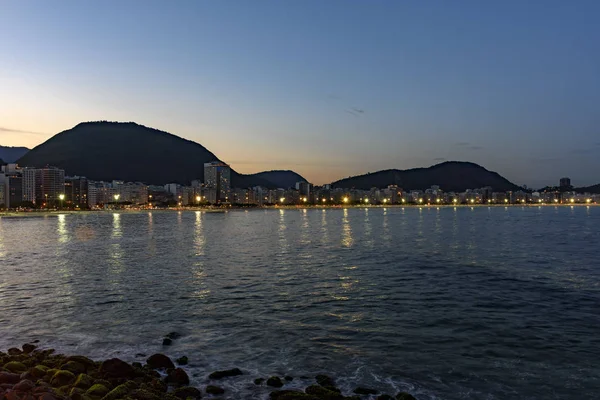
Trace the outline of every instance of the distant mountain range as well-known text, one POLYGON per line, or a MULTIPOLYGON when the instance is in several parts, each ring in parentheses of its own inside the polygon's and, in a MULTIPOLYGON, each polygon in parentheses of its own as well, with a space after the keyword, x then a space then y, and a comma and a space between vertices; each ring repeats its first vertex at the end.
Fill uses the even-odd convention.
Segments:
MULTIPOLYGON (((0 147, 0 158, 7 162, 17 162, 23 166, 42 167, 48 165, 60 167, 71 175, 85 176, 93 180, 114 180, 135 181, 160 185, 168 183, 188 184, 195 179, 204 180, 204 162, 219 161, 217 156, 198 143, 168 133, 131 122, 124 123, 101 121, 82 123, 58 134, 31 150, 23 147, 0 147)), ((333 188, 352 188, 368 190, 373 187, 382 188, 395 184, 402 188, 412 190, 424 190, 438 184, 443 191, 461 191, 489 186, 495 191, 513 191, 522 189, 498 174, 473 163, 467 162, 449 161, 429 167, 404 170, 392 169, 346 178, 333 183, 333 188)), ((294 187, 296 182, 307 180, 294 171, 282 170, 260 172, 255 174, 241 174, 232 170, 232 187, 264 186, 270 188, 285 188, 294 187)), ((581 192, 600 193, 600 185, 575 189, 581 192)))
POLYGON ((337 188, 353 188, 367 190, 373 187, 384 188, 390 185, 397 185, 402 188, 413 190, 424 190, 429 188, 433 185, 439 185, 443 191, 461 191, 489 186, 495 191, 515 191, 521 188, 494 172, 490 171, 476 164, 468 162, 448 161, 426 168, 418 168, 403 170, 391 169, 343 179, 331 184, 337 188))
POLYGON ((29 149, 25 147, 8 147, 0 145, 0 160, 6 163, 13 163, 27 153, 29 149))
MULTIPOLYGON (((67 174, 84 176, 93 180, 113 180, 136 181, 159 185, 170 183, 188 184, 195 179, 204 180, 204 162, 220 161, 218 157, 201 145, 166 132, 143 126, 132 122, 124 123, 101 121, 81 123, 71 129, 59 133, 19 158, 18 163, 23 166, 40 167, 50 165, 64 169, 67 174)), ((306 181, 303 177, 292 171, 273 171, 250 175, 244 175, 231 170, 232 187, 265 186, 269 188, 293 187, 297 181, 306 181)))
POLYGON ((587 193, 600 194, 600 184, 596 184, 596 185, 585 187, 576 188, 573 190, 579 193, 587 193))

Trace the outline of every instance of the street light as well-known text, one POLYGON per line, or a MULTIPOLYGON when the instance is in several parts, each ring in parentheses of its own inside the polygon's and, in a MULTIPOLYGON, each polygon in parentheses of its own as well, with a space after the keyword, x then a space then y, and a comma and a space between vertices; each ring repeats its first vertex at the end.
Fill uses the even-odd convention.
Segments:
POLYGON ((349 200, 348 197, 344 197, 343 200, 344 203, 348 203, 349 200))
POLYGON ((60 203, 61 207, 62 209, 62 204, 65 197, 65 195, 64 194, 60 194, 59 197, 59 199, 61 203, 61 205, 60 203))
POLYGON ((282 197, 278 200, 280 200, 280 203, 284 203, 285 199, 286 198, 282 197))
POLYGON ((115 194, 114 197, 115 203, 118 203, 118 199, 119 201, 120 196, 119 194, 115 194))
POLYGON ((199 196, 196 196, 196 202, 197 204, 200 203, 201 199, 201 196, 197 195, 199 196))
POLYGON ((383 201, 384 204, 387 203, 387 199, 384 198, 383 201))

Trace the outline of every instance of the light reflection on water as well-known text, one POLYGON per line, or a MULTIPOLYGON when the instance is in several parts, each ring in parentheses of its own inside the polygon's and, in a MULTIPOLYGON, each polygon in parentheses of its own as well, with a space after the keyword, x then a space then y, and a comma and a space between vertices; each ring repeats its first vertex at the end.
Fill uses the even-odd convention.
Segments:
MULTIPOLYGON (((600 323, 600 272, 596 264, 600 239, 600 208, 588 207, 431 207, 403 208, 388 207, 309 210, 274 210, 220 213, 186 212, 95 213, 38 218, 0 219, 0 343, 5 349, 35 338, 66 351, 76 351, 95 357, 118 356, 132 360, 137 352, 167 351, 171 356, 187 355, 195 362, 189 367, 196 384, 204 385, 207 373, 237 365, 259 377, 275 374, 310 375, 325 371, 335 375, 343 388, 351 390, 353 385, 375 386, 391 393, 401 389, 413 391, 419 399, 505 399, 569 399, 574 391, 580 399, 593 399, 600 390, 598 327, 600 323), (169 349, 160 347, 163 334, 177 330, 185 335, 169 349)), ((242 378, 225 383, 231 398, 269 397, 265 388, 248 389, 242 378)))

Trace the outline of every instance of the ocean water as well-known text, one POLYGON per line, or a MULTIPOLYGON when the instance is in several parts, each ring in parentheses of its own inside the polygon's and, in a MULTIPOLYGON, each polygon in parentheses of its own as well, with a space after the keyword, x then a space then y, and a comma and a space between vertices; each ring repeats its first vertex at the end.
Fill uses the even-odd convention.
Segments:
POLYGON ((406 390, 420 399, 597 399, 600 395, 600 207, 486 207, 306 209, 231 211, 223 213, 187 212, 95 213, 0 219, 0 346, 3 350, 37 338, 43 346, 100 359, 116 356, 129 361, 144 361, 137 353, 163 352, 173 357, 187 355, 192 383, 201 387, 209 382, 207 376, 214 370, 240 367, 246 375, 218 383, 227 389, 226 398, 268 398, 268 389, 253 385, 253 378, 288 374, 296 378, 288 387, 306 387, 315 373, 330 373, 347 394, 358 385, 373 387, 390 394, 406 390), (170 346, 162 347, 162 336, 175 330, 183 335, 170 346))

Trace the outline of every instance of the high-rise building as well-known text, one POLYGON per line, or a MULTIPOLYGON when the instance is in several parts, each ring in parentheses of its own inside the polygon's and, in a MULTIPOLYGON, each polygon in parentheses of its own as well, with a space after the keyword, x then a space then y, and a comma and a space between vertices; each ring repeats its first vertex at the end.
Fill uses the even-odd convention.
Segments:
POLYGON ((8 176, 6 178, 5 204, 7 208, 14 208, 22 206, 23 202, 23 180, 22 176, 16 175, 8 176))
POLYGON ((231 188, 231 170, 229 165, 221 162, 204 163, 204 177, 205 185, 207 188, 216 190, 215 202, 217 203, 228 202, 231 188))
POLYGON ((88 182, 87 178, 83 177, 76 176, 74 177, 65 177, 65 204, 75 207, 80 207, 87 208, 88 204, 88 182))
POLYGON ((23 200, 29 203, 35 204, 36 200, 36 169, 32 168, 25 168, 22 175, 23 179, 22 182, 22 186, 23 200))
POLYGON ((61 201, 59 196, 65 194, 64 186, 65 182, 64 170, 54 167, 46 167, 37 169, 31 168, 27 168, 23 170, 23 179, 22 184, 23 200, 33 203, 38 206, 46 204, 48 206, 56 206, 61 201))
POLYGON ((564 177, 560 179, 560 188, 567 188, 571 187, 571 182, 570 178, 566 177, 564 177))

